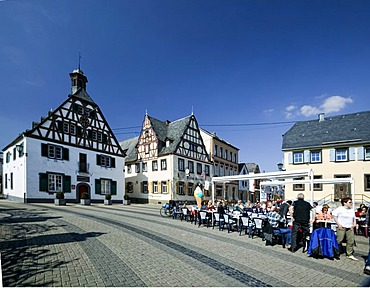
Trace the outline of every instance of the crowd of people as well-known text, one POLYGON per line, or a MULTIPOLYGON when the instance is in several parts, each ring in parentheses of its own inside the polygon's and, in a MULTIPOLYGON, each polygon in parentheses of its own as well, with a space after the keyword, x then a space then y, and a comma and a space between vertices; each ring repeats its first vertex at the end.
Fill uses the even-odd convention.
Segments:
MULTIPOLYGON (((326 204, 320 206, 317 202, 313 202, 313 206, 308 202, 304 200, 304 193, 299 193, 295 202, 290 200, 284 201, 280 200, 252 203, 248 201, 239 200, 235 203, 220 199, 214 203, 210 200, 201 202, 201 207, 193 206, 188 207, 186 202, 179 205, 178 208, 188 208, 189 214, 193 217, 199 217, 198 210, 203 211, 217 213, 221 216, 227 214, 237 211, 242 215, 249 216, 253 213, 264 217, 264 222, 263 239, 267 245, 272 245, 272 239, 274 235, 278 235, 282 237, 283 247, 294 253, 302 246, 304 250, 307 245, 306 241, 309 237, 312 230, 324 227, 336 226, 336 239, 342 251, 341 243, 345 240, 345 252, 347 258, 354 261, 359 261, 354 255, 355 234, 364 233, 363 230, 367 229, 370 220, 368 207, 362 203, 354 212, 353 207, 352 199, 348 197, 341 199, 341 206, 333 210, 326 204)), ((370 274, 370 252, 364 268, 364 273, 370 274)), ((201 224, 200 218, 199 225, 201 224)))

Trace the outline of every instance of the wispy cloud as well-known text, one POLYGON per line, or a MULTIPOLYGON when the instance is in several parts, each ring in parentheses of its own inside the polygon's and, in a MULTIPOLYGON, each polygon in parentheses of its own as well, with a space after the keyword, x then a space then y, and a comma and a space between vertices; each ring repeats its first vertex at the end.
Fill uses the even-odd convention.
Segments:
POLYGON ((346 105, 353 103, 353 101, 350 97, 346 97, 335 95, 337 96, 331 96, 324 99, 321 105, 317 106, 308 105, 304 105, 300 107, 292 105, 286 107, 284 113, 285 111, 285 117, 289 119, 300 116, 310 117, 322 113, 333 113, 338 112, 342 110, 348 106, 346 105))

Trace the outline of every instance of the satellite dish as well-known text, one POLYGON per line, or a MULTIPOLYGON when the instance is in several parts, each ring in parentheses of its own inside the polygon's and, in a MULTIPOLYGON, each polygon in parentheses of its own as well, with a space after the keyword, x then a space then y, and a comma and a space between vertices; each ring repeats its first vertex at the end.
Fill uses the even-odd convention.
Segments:
POLYGON ((190 171, 191 170, 187 169, 185 171, 186 176, 189 176, 190 171))

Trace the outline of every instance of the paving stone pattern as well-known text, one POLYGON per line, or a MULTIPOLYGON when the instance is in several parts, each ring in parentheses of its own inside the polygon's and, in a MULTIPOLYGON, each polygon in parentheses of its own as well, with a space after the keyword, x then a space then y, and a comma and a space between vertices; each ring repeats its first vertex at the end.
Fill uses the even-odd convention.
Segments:
POLYGON ((218 287, 287 287, 292 286, 339 287, 369 286, 369 277, 361 273, 368 250, 368 239, 361 236, 356 236, 355 256, 361 260, 357 262, 346 259, 343 254, 340 260, 316 259, 300 251, 293 254, 279 245, 265 247, 261 238, 250 239, 248 236, 195 225, 188 222, 161 217, 159 213, 160 205, 149 204, 113 205, 94 204, 90 206, 71 204, 64 206, 56 206, 52 204, 24 204, 0 199, 0 247, 2 263, 3 285, 7 287, 41 286, 50 287, 218 287))

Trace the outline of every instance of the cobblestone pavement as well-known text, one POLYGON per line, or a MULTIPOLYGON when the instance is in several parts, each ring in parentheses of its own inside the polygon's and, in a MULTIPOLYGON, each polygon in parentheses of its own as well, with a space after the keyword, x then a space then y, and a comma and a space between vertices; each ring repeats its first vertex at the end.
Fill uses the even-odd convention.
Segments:
POLYGON ((163 287, 176 286, 189 287, 194 286, 237 287, 246 286, 311 286, 320 287, 369 286, 369 277, 361 273, 368 250, 368 239, 361 236, 356 236, 355 256, 361 260, 357 262, 347 259, 342 255, 340 260, 320 259, 309 257, 300 250, 293 254, 278 245, 266 247, 259 237, 251 239, 246 236, 201 226, 199 227, 184 221, 161 217, 159 213, 160 205, 147 204, 134 204, 129 206, 94 204, 87 206, 72 204, 65 206, 56 206, 52 204, 24 204, 12 202, 8 200, 0 200, 0 246, 2 265, 3 285, 11 287, 32 286, 84 287, 149 286, 163 287))

